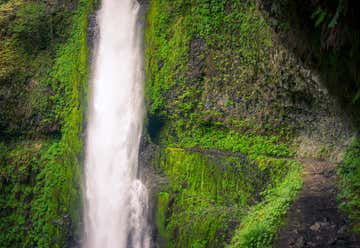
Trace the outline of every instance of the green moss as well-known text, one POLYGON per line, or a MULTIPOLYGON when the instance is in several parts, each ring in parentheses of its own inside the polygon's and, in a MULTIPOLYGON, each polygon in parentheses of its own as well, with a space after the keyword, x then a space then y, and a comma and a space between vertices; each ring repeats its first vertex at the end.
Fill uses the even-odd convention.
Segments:
POLYGON ((169 211, 168 205, 169 206, 170 197, 169 193, 165 192, 159 192, 157 197, 156 216, 156 224, 159 238, 158 242, 161 247, 168 247, 170 238, 171 238, 171 234, 168 232, 166 228, 167 222, 166 218, 169 211))
POLYGON ((20 247, 20 243, 24 247, 31 247, 31 239, 29 231, 31 228, 31 204, 34 192, 34 187, 36 184, 36 175, 39 171, 41 166, 41 156, 48 148, 48 142, 39 140, 37 141, 20 143, 15 145, 5 146, 2 142, 0 146, 0 205, 1 209, 0 213, 0 242, 3 247, 20 247))
MULTIPOLYGON (((21 144, 3 155, 6 167, 1 169, 1 189, 10 190, 6 176, 6 170, 17 166, 19 158, 24 164, 24 168, 32 168, 28 174, 32 181, 24 183, 25 191, 21 190, 17 197, 18 202, 10 201, 15 206, 10 206, 2 202, 1 206, 11 218, 3 215, 1 221, 8 224, 8 226, 2 225, 0 239, 2 244, 9 244, 9 247, 67 247, 71 241, 79 239, 80 233, 80 219, 81 199, 80 180, 81 170, 79 157, 82 151, 82 134, 84 102, 86 98, 88 70, 88 59, 86 35, 88 13, 93 10, 93 0, 82 0, 68 19, 72 19, 72 24, 68 27, 69 35, 65 42, 57 43, 48 50, 37 53, 33 62, 36 66, 29 73, 33 81, 51 90, 51 94, 40 94, 46 93, 37 88, 28 99, 44 111, 50 112, 40 122, 52 125, 57 122, 59 133, 57 137, 45 142, 39 141, 40 150, 35 152, 32 159, 22 160, 23 154, 27 152, 27 145, 21 144), (51 48, 55 51, 53 60, 49 55, 51 48), (49 110, 46 101, 52 106, 49 110), (44 65, 47 61, 50 65, 44 65), (21 211, 26 212, 20 215, 21 211)), ((23 13, 37 14, 29 25, 25 22, 16 22, 12 28, 21 36, 25 33, 36 31, 42 25, 39 20, 41 13, 34 10, 37 5, 32 5, 23 13), (36 30, 32 29, 35 24, 36 30)), ((17 187, 22 184, 21 177, 12 177, 9 182, 17 187)), ((14 194, 7 190, 4 194, 9 198, 14 194)), ((38 135, 36 127, 32 126, 34 134, 38 135)), ((23 14, 22 18, 29 18, 23 14)), ((14 139, 8 143, 15 143, 14 139)), ((20 42, 20 37, 15 38, 20 42)), ((14 130, 9 133, 14 135, 14 130)))
MULTIPOLYGON (((70 33, 75 10, 67 5, 60 2, 56 4, 32 1, 12 0, 0 4, 0 21, 2 42, 0 44, 0 54, 2 58, 0 62, 0 93, 1 99, 0 110, 2 114, 0 120, 0 135, 5 139, 15 139, 20 136, 33 137, 37 138, 58 132, 60 127, 59 121, 53 118, 54 112, 52 98, 55 90, 49 82, 49 74, 54 63, 59 47, 68 40, 70 33)), ((77 0, 72 0, 73 6, 77 6, 77 0)))
POLYGON ((338 171, 339 179, 339 185, 340 191, 338 197, 340 203, 339 207, 347 214, 352 222, 355 233, 360 233, 360 189, 359 185, 360 179, 360 142, 357 137, 352 144, 347 150, 343 160, 339 167, 338 171))
MULTIPOLYGON (((253 87, 254 82, 264 70, 269 59, 269 50, 272 46, 270 29, 253 3, 245 1, 236 2, 216 1, 170 1, 160 0, 151 2, 147 18, 146 41, 146 96, 150 122, 161 122, 166 124, 161 129, 160 141, 164 142, 181 143, 185 133, 197 133, 202 132, 204 128, 213 128, 212 131, 220 129, 242 133, 251 133, 264 132, 265 128, 257 126, 251 116, 245 116, 241 119, 235 112, 242 111, 242 105, 251 104, 256 93, 253 87), (210 98, 216 98, 223 93, 226 100, 210 98), (240 121, 244 123, 240 129, 237 125, 240 121)), ((271 129, 275 132, 281 129, 271 129)))
POLYGON ((299 187, 297 179, 289 170, 299 174, 298 165, 284 159, 294 155, 287 144, 292 140, 294 127, 287 123, 286 108, 274 93, 273 84, 277 82, 282 75, 272 63, 273 46, 271 29, 252 1, 232 1, 202 0, 188 1, 176 0, 172 1, 160 0, 151 2, 147 18, 145 67, 146 71, 146 101, 149 112, 148 121, 148 129, 153 140, 165 148, 160 157, 159 166, 169 182, 165 189, 166 199, 162 192, 158 197, 158 217, 159 233, 170 247, 222 247, 231 240, 235 226, 239 224, 248 212, 249 207, 265 198, 264 205, 269 206, 269 211, 265 214, 277 214, 273 220, 263 219, 264 225, 273 224, 273 229, 264 230, 274 236, 282 216, 299 187), (212 155, 206 155, 206 149, 230 152, 237 154, 247 155, 247 161, 232 157, 217 159, 212 155), (266 189, 286 192, 284 198, 275 197, 275 193, 258 194, 266 189), (184 148, 195 148, 205 154, 185 152, 184 148), (288 178, 296 179, 294 184, 290 184, 288 178))
MULTIPOLYGON (((250 181, 245 179, 245 175, 240 172, 240 166, 239 161, 234 160, 234 166, 232 166, 224 160, 222 165, 217 165, 205 156, 195 153, 189 153, 181 149, 166 149, 162 155, 160 163, 161 169, 163 169, 169 181, 169 193, 173 203, 168 211, 168 217, 166 223, 166 233, 172 234, 171 238, 170 247, 219 247, 229 235, 229 224, 238 218, 241 211, 246 205, 253 192, 250 181)), ((162 216, 161 211, 158 215, 162 216)))
POLYGON ((87 15, 92 8, 92 1, 83 0, 78 7, 69 41, 62 47, 58 51, 58 55, 50 76, 51 82, 56 85, 56 90, 55 101, 57 104, 57 117, 62 120, 61 139, 52 145, 44 156, 45 165, 42 169, 37 178, 38 182, 35 193, 32 211, 33 215, 34 231, 33 237, 38 247, 63 247, 66 243, 71 235, 80 236, 80 231, 79 227, 80 221, 80 205, 81 201, 80 192, 80 166, 78 157, 82 150, 82 143, 81 136, 83 121, 83 104, 86 94, 88 69, 87 64, 88 55, 87 54, 86 32, 87 24, 87 15))
POLYGON ((16 12, 16 17, 15 21, 11 23, 10 28, 10 32, 25 45, 28 49, 35 49, 42 48, 46 47, 50 40, 49 37, 50 34, 49 29, 50 26, 47 17, 50 18, 46 14, 46 4, 41 2, 32 2, 22 5, 16 12))
POLYGON ((300 165, 296 162, 291 162, 291 168, 283 179, 273 188, 267 190, 262 193, 264 197, 264 201, 252 207, 246 217, 242 221, 240 226, 232 239, 231 244, 226 247, 230 248, 241 247, 254 247, 262 248, 271 247, 274 239, 280 227, 283 222, 283 218, 287 212, 290 205, 295 198, 302 185, 302 181, 300 173, 300 165))
POLYGON ((159 115, 163 114, 165 105, 166 95, 173 86, 177 83, 181 83, 180 81, 185 81, 182 75, 178 80, 179 82, 173 80, 173 74, 183 74, 187 68, 186 63, 187 58, 189 37, 188 33, 185 29, 186 18, 180 17, 175 20, 171 19, 173 12, 176 7, 177 3, 173 5, 166 1, 152 1, 147 17, 147 29, 145 37, 147 46, 146 53, 146 57, 150 59, 146 60, 147 75, 146 92, 150 115, 158 114, 159 115))
MULTIPOLYGON (((161 192, 158 196, 157 221, 160 241, 166 240, 167 247, 223 247, 232 236, 235 227, 247 213, 248 207, 260 201, 264 198, 259 193, 267 189, 266 192, 283 184, 283 179, 288 176, 290 170, 298 171, 298 166, 294 166, 294 163, 286 160, 271 158, 259 157, 254 164, 237 157, 217 156, 191 152, 176 148, 168 148, 160 154, 159 165, 169 181, 166 192, 161 192)), ((289 187, 289 192, 296 193, 293 188, 289 187)))
POLYGON ((288 157, 293 156, 293 152, 275 136, 262 136, 247 134, 249 135, 242 135, 233 131, 225 131, 214 129, 205 129, 199 132, 194 131, 190 132, 182 132, 178 145, 188 148, 197 147, 208 149, 213 149, 224 150, 234 152, 238 152, 249 155, 254 158, 260 155, 283 157, 288 157))

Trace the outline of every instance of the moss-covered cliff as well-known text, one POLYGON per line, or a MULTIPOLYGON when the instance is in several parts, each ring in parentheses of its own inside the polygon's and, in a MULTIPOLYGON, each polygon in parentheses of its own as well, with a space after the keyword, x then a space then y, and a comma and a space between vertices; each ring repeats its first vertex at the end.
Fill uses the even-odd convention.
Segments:
POLYGON ((160 166, 157 170, 167 178, 168 184, 158 193, 157 204, 157 223, 159 239, 158 241, 161 247, 222 247, 233 239, 232 247, 264 247, 271 244, 282 216, 301 185, 301 180, 299 174, 299 163, 282 159, 258 157, 257 161, 251 162, 234 154, 211 153, 188 151, 177 148, 168 148, 160 152, 156 165, 160 166), (235 229, 241 223, 240 227, 233 238, 235 229))
MULTIPOLYGON (((323 72, 307 62, 281 38, 292 28, 286 8, 282 9, 287 18, 274 19, 267 10, 269 3, 265 1, 171 1, 159 0, 151 1, 147 18, 146 40, 146 98, 148 110, 148 131, 152 142, 156 143, 168 162, 154 161, 160 174, 170 181, 159 190, 158 203, 159 240, 175 247, 220 247, 228 243, 235 247, 266 247, 270 246, 287 208, 300 186, 299 171, 296 166, 286 175, 287 167, 283 164, 283 173, 275 187, 272 180, 263 182, 269 190, 264 191, 262 201, 254 206, 246 204, 249 194, 241 191, 233 192, 236 182, 218 186, 216 180, 207 180, 210 188, 223 187, 224 192, 228 191, 242 196, 223 202, 214 201, 210 207, 205 197, 217 197, 211 191, 203 192, 195 174, 189 174, 189 167, 204 175, 223 177, 221 173, 213 171, 214 162, 221 169, 225 165, 208 156, 209 163, 197 158, 198 155, 174 149, 178 148, 207 154, 209 150, 244 154, 256 168, 265 161, 273 166, 279 163, 279 158, 309 157, 340 162, 345 148, 352 141, 354 124, 342 107, 351 105, 349 96, 345 105, 339 104, 333 88, 326 84, 323 72), (224 217, 228 222, 211 221, 215 214, 210 209, 233 209, 232 215, 224 210, 224 217), (181 156, 170 153, 168 149, 180 152, 181 156), (189 229, 183 229, 188 224, 189 229)), ((227 170, 231 178, 236 178, 241 181, 242 174, 233 168, 239 167, 250 171, 247 165, 238 161, 239 165, 230 166, 227 170)), ((311 20, 311 15, 307 16, 297 16, 311 20)))
POLYGON ((80 170, 79 158, 82 148, 82 140, 83 112, 87 86, 88 60, 86 33, 88 14, 92 11, 93 1, 38 2, 37 1, 2 1, 0 6, 1 44, 0 48, 1 58, 0 90, 1 98, 1 120, 0 179, 1 209, 0 242, 2 247, 68 247, 69 243, 79 238, 81 201, 80 192, 80 170))

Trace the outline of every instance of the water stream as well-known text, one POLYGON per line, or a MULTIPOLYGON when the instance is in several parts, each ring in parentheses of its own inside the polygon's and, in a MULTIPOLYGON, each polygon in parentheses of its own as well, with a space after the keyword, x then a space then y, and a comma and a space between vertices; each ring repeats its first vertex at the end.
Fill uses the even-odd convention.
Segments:
POLYGON ((97 15, 97 22, 100 30, 98 42, 94 58, 94 64, 88 122, 85 167, 85 234, 83 248, 124 248, 128 247, 137 248, 150 246, 149 226, 147 222, 148 200, 148 193, 146 188, 137 177, 138 167, 138 156, 143 116, 143 57, 141 43, 141 26, 138 20, 140 5, 136 0, 103 0, 102 5, 97 15))

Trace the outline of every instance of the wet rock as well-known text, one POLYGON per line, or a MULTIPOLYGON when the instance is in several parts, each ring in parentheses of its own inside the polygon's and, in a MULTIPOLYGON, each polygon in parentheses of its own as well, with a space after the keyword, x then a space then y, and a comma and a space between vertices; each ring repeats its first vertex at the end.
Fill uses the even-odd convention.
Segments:
POLYGON ((204 60, 205 62, 204 56, 203 54, 206 48, 206 44, 204 39, 197 38, 193 38, 195 39, 192 39, 189 46, 190 46, 189 57, 189 74, 188 76, 191 81, 196 81, 202 78, 203 77, 204 69, 203 71, 204 65, 204 60))
POLYGON ((316 244, 312 242, 307 242, 306 245, 308 247, 316 247, 316 244))
POLYGON ((293 246, 296 248, 301 248, 305 247, 305 242, 304 237, 300 236, 302 237, 299 237, 296 241, 295 245, 293 246))
POLYGON ((313 231, 317 231, 316 232, 320 230, 321 226, 320 222, 315 222, 311 227, 310 225, 310 229, 313 231))
POLYGON ((343 226, 339 229, 337 233, 339 234, 343 234, 347 232, 347 226, 343 225, 345 226, 343 226))

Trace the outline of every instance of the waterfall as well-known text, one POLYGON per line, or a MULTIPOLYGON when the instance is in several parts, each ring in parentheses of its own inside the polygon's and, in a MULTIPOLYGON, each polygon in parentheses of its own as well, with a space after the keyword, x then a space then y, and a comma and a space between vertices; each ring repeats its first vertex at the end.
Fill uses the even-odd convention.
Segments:
POLYGON ((97 48, 95 53, 90 104, 89 109, 86 148, 85 171, 85 233, 83 248, 121 248, 132 247, 137 248, 150 246, 149 226, 147 222, 148 196, 147 189, 137 177, 139 145, 142 127, 143 113, 143 57, 141 43, 141 29, 138 19, 140 4, 135 0, 104 0, 97 16, 100 32, 97 48))

